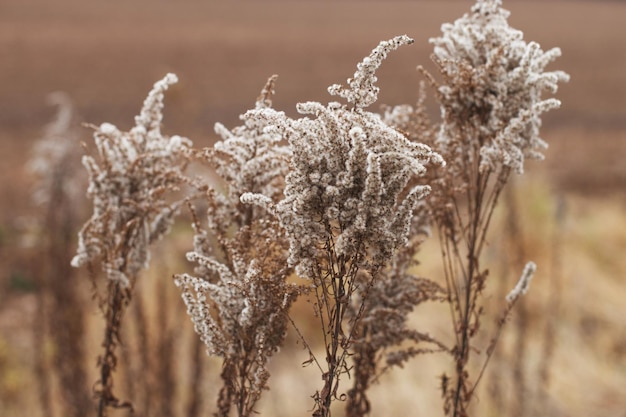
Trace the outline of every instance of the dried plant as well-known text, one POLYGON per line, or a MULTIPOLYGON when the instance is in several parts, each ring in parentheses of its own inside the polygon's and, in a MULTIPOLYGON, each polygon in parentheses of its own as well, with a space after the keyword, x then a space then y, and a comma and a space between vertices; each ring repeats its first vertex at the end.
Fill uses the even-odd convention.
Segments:
POLYGON ((389 52, 413 41, 405 35, 383 41, 358 66, 353 78, 348 81, 349 87, 334 85, 328 88, 330 93, 346 98, 348 106, 333 102, 325 106, 316 102, 300 103, 297 108, 301 114, 314 116, 293 120, 276 111, 259 110, 248 115, 272 125, 268 131, 278 133, 287 139, 292 150, 291 169, 285 180, 284 199, 275 205, 268 196, 246 194, 241 198, 264 207, 276 214, 289 239, 289 264, 294 266, 300 276, 309 280, 313 285, 315 313, 319 319, 325 351, 327 368, 322 370, 323 387, 315 394, 315 416, 329 416, 332 401, 340 397, 338 389, 341 375, 349 372, 348 356, 361 328, 359 324, 368 302, 368 294, 376 285, 377 278, 396 250, 407 243, 413 213, 419 200, 428 193, 430 187, 422 185, 409 186, 410 180, 424 175, 426 163, 443 164, 441 158, 424 145, 410 141, 400 133, 386 125, 379 116, 363 109, 376 101, 378 89, 375 85, 375 72, 389 52))
POLYGON ((488 272, 479 263, 493 211, 511 172, 523 173, 524 161, 528 158, 543 158, 540 152, 547 144, 538 136, 542 113, 559 106, 557 99, 541 99, 545 91, 556 92, 558 82, 567 81, 568 76, 560 71, 547 72, 544 67, 561 54, 558 48, 545 52, 534 42, 524 42, 523 33, 510 27, 507 22, 508 12, 502 9, 500 0, 478 0, 470 12, 453 23, 442 25, 442 37, 430 39, 435 48, 433 58, 443 78, 440 84, 427 74, 436 89, 436 95, 441 107, 442 120, 433 147, 447 162, 447 166, 431 171, 430 183, 433 189, 428 201, 439 233, 456 343, 452 352, 456 362, 455 377, 451 386, 444 386, 445 412, 454 416, 466 416, 472 395, 478 381, 470 382, 468 366, 472 349, 472 340, 478 331, 482 310, 480 297, 485 285, 488 272))
MULTIPOLYGON (((194 275, 184 274, 176 276, 176 285, 182 288, 182 295, 196 331, 206 346, 208 354, 223 357, 222 384, 219 395, 217 416, 225 417, 235 408, 239 417, 252 415, 263 390, 267 388, 269 376, 267 365, 273 354, 277 352, 283 341, 286 333, 288 310, 300 291, 298 286, 286 281, 293 270, 287 266, 288 245, 284 230, 265 210, 243 203, 240 199, 243 192, 260 193, 276 198, 282 193, 282 185, 289 153, 287 148, 278 144, 280 137, 265 131, 263 122, 244 116, 245 124, 230 131, 220 124, 216 124, 216 131, 224 138, 202 154, 213 165, 226 186, 225 195, 209 187, 206 192, 208 229, 204 230, 198 220, 194 221, 195 236, 194 251, 188 254, 188 259, 198 265, 194 275)), ((275 77, 270 78, 256 104, 256 109, 269 109, 275 77)))
POLYGON ((58 107, 55 120, 46 127, 43 137, 36 142, 28 168, 38 177, 33 198, 42 210, 40 221, 35 222, 42 235, 37 240, 42 246, 42 263, 44 267, 38 277, 37 306, 37 318, 35 322, 35 345, 38 352, 37 366, 38 382, 43 409, 50 409, 50 388, 45 386, 50 375, 42 361, 46 333, 50 335, 55 346, 54 356, 51 361, 61 389, 63 413, 68 416, 83 416, 91 407, 85 367, 84 336, 84 311, 79 278, 69 265, 74 249, 75 234, 84 204, 81 192, 86 184, 84 178, 78 174, 80 167, 80 156, 79 137, 72 102, 66 93, 56 92, 48 95, 48 102, 58 107))
POLYGON ((180 205, 180 201, 167 201, 185 181, 183 174, 188 158, 189 140, 178 136, 167 137, 161 133, 162 112, 164 91, 178 79, 172 74, 168 74, 165 78, 155 84, 145 101, 141 112, 135 119, 135 126, 128 132, 123 132, 113 125, 106 123, 94 128, 94 136, 97 148, 97 157, 85 156, 83 162, 89 174, 88 196, 93 200, 94 213, 80 231, 78 252, 72 261, 72 265, 100 265, 107 279, 105 294, 99 298, 105 316, 106 326, 103 344, 104 353, 99 359, 100 377, 96 391, 98 398, 98 416, 104 416, 108 407, 131 407, 128 403, 121 402, 113 395, 113 375, 117 362, 115 350, 120 338, 120 325, 125 308, 131 299, 134 285, 140 270, 147 267, 149 259, 149 245, 166 234, 180 205))

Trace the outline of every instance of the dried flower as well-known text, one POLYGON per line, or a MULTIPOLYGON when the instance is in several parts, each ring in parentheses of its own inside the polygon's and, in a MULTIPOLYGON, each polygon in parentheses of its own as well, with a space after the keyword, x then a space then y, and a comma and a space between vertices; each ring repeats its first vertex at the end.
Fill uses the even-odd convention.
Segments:
POLYGON ((470 385, 467 367, 470 360, 472 340, 480 326, 480 296, 486 284, 488 272, 480 268, 480 260, 494 208, 511 172, 523 173, 526 158, 542 158, 540 151, 547 146, 539 136, 542 113, 561 105, 557 99, 542 99, 543 92, 556 92, 558 83, 568 81, 568 75, 561 71, 545 71, 546 66, 561 54, 558 48, 543 52, 537 43, 524 41, 522 32, 511 28, 507 21, 509 13, 501 8, 501 0, 477 0, 470 13, 450 24, 443 24, 441 37, 430 39, 435 48, 433 58, 444 79, 439 85, 430 75, 431 82, 437 86, 437 97, 441 107, 442 122, 432 147, 445 158, 447 166, 439 171, 430 171, 437 176, 431 178, 432 194, 428 200, 440 237, 453 324, 457 334, 456 345, 452 350, 456 364, 454 385, 444 391, 444 410, 455 416, 465 416, 475 387, 470 385))
POLYGON ((184 181, 183 172, 186 165, 188 148, 192 144, 188 139, 177 136, 169 137, 162 134, 160 128, 162 118, 163 94, 177 79, 175 75, 169 74, 156 84, 145 101, 141 112, 135 119, 136 125, 128 132, 122 132, 113 125, 105 123, 95 129, 94 136, 98 153, 97 157, 85 156, 82 161, 89 173, 88 196, 93 200, 94 210, 93 215, 80 232, 78 252, 71 264, 77 266, 99 259, 108 278, 129 286, 140 270, 146 267, 149 259, 149 244, 163 236, 168 230, 180 204, 166 201, 164 193, 176 191, 184 181))
POLYGON ((177 275, 175 283, 182 291, 182 296, 197 333, 206 346, 208 354, 224 358, 223 385, 218 406, 222 415, 226 416, 232 405, 236 407, 239 416, 248 416, 254 412, 254 407, 268 383, 269 375, 266 365, 282 344, 286 333, 288 310, 299 293, 298 287, 285 281, 291 271, 286 264, 286 241, 280 239, 280 231, 277 225, 258 220, 253 227, 241 229, 221 247, 225 250, 226 261, 221 262, 214 256, 201 254, 203 247, 197 247, 195 251, 188 254, 188 259, 201 265, 204 272, 199 278, 188 274, 177 275))
POLYGON ((99 262, 102 270, 108 278, 105 295, 100 297, 101 306, 106 322, 102 346, 104 353, 99 357, 100 377, 96 391, 99 399, 97 415, 104 417, 109 407, 132 409, 132 404, 119 401, 113 394, 113 374, 117 364, 116 350, 124 311, 131 299, 136 279, 140 270, 147 267, 149 259, 149 245, 167 233, 182 201, 167 201, 168 197, 187 181, 183 174, 187 164, 190 140, 176 136, 168 137, 161 133, 161 127, 164 91, 178 80, 174 74, 169 74, 156 83, 144 102, 141 112, 135 119, 135 126, 128 132, 123 132, 113 125, 106 122, 95 128, 94 136, 98 153, 97 157, 85 156, 83 162, 89 174, 88 196, 93 200, 93 214, 80 231, 77 254, 72 261, 73 267, 99 262))
POLYGON ((353 78, 348 80, 348 87, 334 85, 329 88, 330 94, 340 96, 348 100, 348 106, 333 101, 326 106, 316 102, 299 103, 297 107, 298 113, 309 116, 294 120, 276 111, 264 109, 249 112, 245 117, 264 124, 266 133, 275 133, 287 139, 292 150, 291 169, 285 179, 284 199, 274 205, 268 197, 244 195, 243 200, 261 205, 276 214, 289 239, 289 264, 295 266, 298 274, 311 281, 315 291, 315 308, 322 325, 328 370, 323 373, 324 387, 314 396, 316 403, 315 415, 328 415, 331 402, 336 398, 340 374, 347 371, 346 359, 364 309, 364 302, 379 272, 390 260, 397 249, 407 243, 414 211, 418 203, 431 189, 426 185, 414 185, 414 180, 424 176, 428 164, 443 164, 441 157, 425 145, 408 140, 403 134, 385 124, 379 115, 363 110, 377 99, 378 90, 375 72, 389 52, 404 44, 413 43, 407 36, 399 36, 391 40, 382 42, 359 64, 353 78))
MULTIPOLYGON (((215 167, 218 174, 228 185, 229 199, 236 201, 246 192, 252 192, 261 193, 276 201, 281 197, 284 186, 283 180, 288 170, 288 162, 292 152, 288 147, 280 143, 282 139, 280 135, 267 129, 267 122, 243 114, 244 125, 237 127, 230 131, 218 122, 215 126, 215 131, 223 138, 211 148, 205 150, 205 156, 215 167)), ((271 104, 271 97, 277 76, 273 75, 268 81, 256 103, 256 109, 272 111, 271 104)))
POLYGON ((290 119, 282 113, 267 110, 253 111, 246 115, 246 119, 262 120, 268 132, 275 132, 287 138, 293 153, 291 171, 286 177, 285 198, 275 206, 275 210, 290 239, 290 264, 298 266, 299 274, 306 277, 314 276, 317 262, 325 256, 325 243, 332 236, 337 254, 349 258, 358 253, 357 242, 364 243, 377 263, 382 263, 399 246, 406 242, 410 215, 418 200, 428 193, 429 187, 420 185, 407 190, 407 185, 411 179, 423 175, 427 163, 442 163, 441 157, 424 145, 407 140, 402 134, 386 125, 379 116, 362 110, 362 105, 366 105, 359 97, 375 97, 373 83, 375 79, 374 72, 388 51, 404 43, 410 43, 410 39, 402 36, 380 44, 359 66, 353 79, 349 80, 350 90, 334 85, 331 91, 347 98, 356 107, 351 109, 334 102, 326 106, 313 102, 298 104, 298 112, 315 118, 290 119))
POLYGON ((374 48, 369 56, 364 58, 362 62, 357 65, 357 70, 352 78, 348 80, 349 89, 336 83, 328 88, 330 95, 337 95, 345 99, 356 108, 365 108, 377 101, 379 89, 375 84, 377 80, 375 73, 386 57, 388 53, 396 49, 402 45, 411 44, 415 41, 404 34, 387 41, 380 42, 378 46, 374 48))
POLYGON ((542 158, 541 151, 547 144, 538 136, 541 123, 541 114, 560 105, 557 99, 542 100, 541 96, 544 91, 556 92, 558 82, 566 82, 570 77, 562 71, 545 71, 545 67, 561 54, 557 47, 544 53, 537 43, 524 41, 522 32, 509 26, 507 20, 509 12, 501 8, 501 0, 478 0, 469 13, 452 23, 442 25, 443 36, 429 40, 434 46, 434 59, 444 77, 444 82, 439 88, 439 96, 442 106, 443 123, 439 135, 439 149, 446 156, 455 155, 455 159, 446 159, 456 169, 462 169, 462 165, 454 160, 460 158, 480 157, 480 169, 497 171, 501 165, 522 173, 525 158, 542 158))
MULTIPOLYGON (((220 124, 216 124, 216 132, 224 138, 202 154, 208 163, 212 165, 225 185, 225 195, 209 187, 206 194, 208 206, 207 215, 208 230, 203 230, 199 222, 195 221, 194 251, 188 254, 188 259, 196 263, 195 276, 187 274, 176 275, 175 283, 179 287, 196 331, 207 348, 207 353, 224 358, 223 381, 218 404, 219 416, 227 416, 231 408, 236 407, 239 416, 250 416, 269 380, 267 365, 271 357, 281 347, 286 331, 288 310, 300 291, 299 286, 286 282, 292 270, 287 264, 288 246, 284 231, 273 216, 262 208, 250 204, 276 201, 281 197, 290 149, 280 144, 281 136, 267 129, 264 120, 251 118, 244 115, 244 124, 230 131, 220 124)), ((256 103, 256 110, 271 111, 271 97, 276 76, 272 76, 268 81, 256 103)))

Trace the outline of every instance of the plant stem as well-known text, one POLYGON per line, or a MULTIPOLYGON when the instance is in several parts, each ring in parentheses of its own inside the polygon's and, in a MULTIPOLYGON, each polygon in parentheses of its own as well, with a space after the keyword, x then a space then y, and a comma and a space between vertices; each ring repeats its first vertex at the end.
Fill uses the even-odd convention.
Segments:
POLYGON ((109 405, 118 408, 128 408, 132 410, 131 404, 126 402, 120 403, 118 399, 112 394, 113 382, 113 373, 117 364, 117 358, 115 354, 115 350, 121 334, 119 334, 124 307, 127 303, 129 296, 129 292, 120 288, 120 282, 109 281, 108 288, 109 299, 107 301, 105 316, 106 316, 106 323, 105 334, 103 343, 104 355, 100 357, 99 361, 100 369, 100 381, 101 389, 97 394, 99 395, 98 406, 98 417, 106 417, 109 405))

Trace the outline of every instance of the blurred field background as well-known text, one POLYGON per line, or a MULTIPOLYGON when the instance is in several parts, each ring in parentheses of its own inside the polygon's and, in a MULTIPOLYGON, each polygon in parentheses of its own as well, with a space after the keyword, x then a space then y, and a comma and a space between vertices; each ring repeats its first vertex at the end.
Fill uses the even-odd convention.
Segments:
MULTIPOLYGON (((110 122, 125 130, 130 127, 153 83, 171 71, 181 80, 166 96, 164 132, 190 137, 198 148, 213 143, 215 121, 232 127, 238 124, 237 116, 250 108, 268 76, 279 74, 273 106, 295 116, 295 103, 310 100, 328 101, 327 86, 350 77, 356 65, 379 41, 406 32, 416 43, 392 53, 379 72, 381 91, 379 104, 415 103, 420 78, 414 68, 420 64, 431 70, 429 37, 438 36, 440 25, 458 18, 471 7, 472 1, 227 1, 203 0, 169 1, 0 0, 0 277, 0 416, 81 416, 78 406, 94 385, 101 322, 86 272, 63 269, 71 257, 71 248, 50 238, 42 211, 32 200, 35 178, 26 168, 33 146, 56 112, 45 100, 52 91, 65 91, 75 103, 76 124, 110 122), (75 355, 87 377, 81 393, 68 400, 65 388, 79 376, 60 377, 64 364, 58 361, 75 355), (83 319, 84 343, 75 351, 58 329, 73 329, 83 319), (62 303, 70 285, 72 306, 62 303), (50 246, 69 250, 51 255, 50 246)), ((550 144, 545 162, 531 164, 504 199, 492 230, 489 254, 488 316, 483 320, 486 346, 503 299, 516 280, 526 260, 534 259, 539 268, 528 296, 504 329, 504 336, 475 401, 476 416, 626 416, 626 38, 626 1, 504 1, 504 7, 512 12, 510 24, 546 49, 559 45, 564 55, 550 69, 564 69, 573 79, 557 93, 564 107, 545 115, 542 135, 550 144)), ((220 363, 201 356, 171 275, 188 269, 182 254, 191 247, 191 231, 183 224, 156 250, 154 267, 140 279, 136 302, 129 311, 120 376, 115 388, 122 399, 132 398, 139 415, 171 416, 206 415, 213 411, 220 363)), ((405 368, 385 375, 373 390, 373 416, 402 415, 442 415, 438 378, 451 362, 444 356, 418 357, 405 368)), ((313 404, 310 397, 321 381, 316 369, 299 366, 308 356, 293 334, 273 364, 271 387, 260 408, 261 416, 304 416, 313 404)), ((424 306, 416 311, 414 324, 445 339, 449 318, 443 306, 424 306)), ((419 274, 438 277, 439 255, 433 241, 424 247, 419 274)), ((296 320, 306 334, 306 302, 296 307, 296 320)), ((89 206, 75 208, 74 228, 87 219, 89 206)), ((80 128, 78 141, 91 142, 90 129, 80 128)))

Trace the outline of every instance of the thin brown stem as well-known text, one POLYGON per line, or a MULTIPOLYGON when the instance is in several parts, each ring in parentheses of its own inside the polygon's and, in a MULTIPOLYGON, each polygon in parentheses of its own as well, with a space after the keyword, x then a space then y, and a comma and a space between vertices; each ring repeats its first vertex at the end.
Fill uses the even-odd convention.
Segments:
POLYGON ((132 405, 127 402, 121 402, 113 395, 113 374, 117 365, 117 358, 115 352, 117 345, 120 340, 120 327, 124 308, 129 300, 130 294, 128 289, 122 289, 119 282, 111 281, 108 284, 108 298, 105 311, 106 325, 104 339, 103 343, 104 353, 99 359, 100 371, 100 379, 98 383, 100 387, 96 392, 98 396, 98 402, 97 413, 98 417, 106 417, 108 407, 132 409, 132 405))

